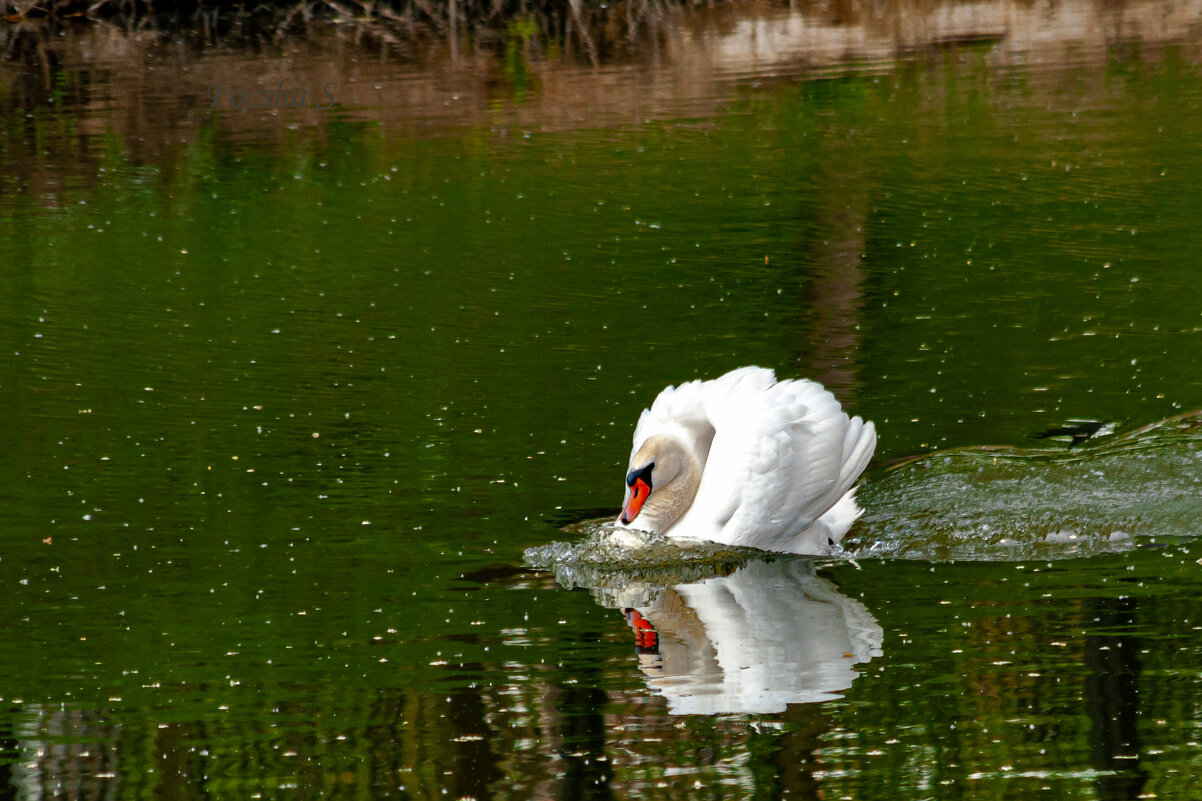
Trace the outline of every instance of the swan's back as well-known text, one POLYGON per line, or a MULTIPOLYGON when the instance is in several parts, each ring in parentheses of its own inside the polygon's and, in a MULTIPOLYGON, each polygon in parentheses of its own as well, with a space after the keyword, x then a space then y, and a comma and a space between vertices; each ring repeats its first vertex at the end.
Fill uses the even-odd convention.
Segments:
POLYGON ((806 380, 777 381, 772 370, 746 366, 713 381, 694 381, 664 390, 641 417, 635 432, 633 455, 650 435, 666 434, 680 438, 694 452, 703 471, 695 499, 683 516, 666 532, 669 536, 704 539, 767 550, 800 553, 823 553, 844 534, 859 514, 851 490, 872 456, 876 439, 873 423, 846 415, 833 395, 817 383, 806 380))
POLYGON ((676 386, 669 386, 657 396, 651 407, 642 412, 634 433, 631 460, 649 437, 659 435, 678 437, 693 453, 704 467, 716 431, 710 411, 719 404, 737 404, 739 398, 752 397, 771 388, 777 381, 772 370, 756 367, 744 367, 730 372, 717 379, 708 381, 695 380, 676 386))

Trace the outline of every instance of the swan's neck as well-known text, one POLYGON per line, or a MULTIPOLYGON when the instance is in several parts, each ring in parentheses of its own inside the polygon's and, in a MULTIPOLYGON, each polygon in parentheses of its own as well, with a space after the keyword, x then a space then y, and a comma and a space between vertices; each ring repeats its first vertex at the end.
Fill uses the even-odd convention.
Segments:
POLYGON ((658 472, 662 474, 661 485, 654 488, 643 509, 653 526, 654 533, 665 534, 684 514, 691 506, 696 496, 701 478, 701 467, 694 453, 676 438, 668 438, 667 443, 661 443, 658 472))

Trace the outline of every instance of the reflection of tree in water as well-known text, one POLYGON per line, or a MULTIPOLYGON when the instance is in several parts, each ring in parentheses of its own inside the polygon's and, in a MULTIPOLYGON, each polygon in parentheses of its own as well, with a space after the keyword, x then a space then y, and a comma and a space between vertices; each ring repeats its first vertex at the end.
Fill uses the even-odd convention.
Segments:
POLYGON ((97 712, 28 705, 6 719, 15 722, 6 738, 4 772, 10 778, 1 786, 14 790, 17 798, 28 799, 51 798, 77 799, 114 797, 111 784, 95 777, 115 777, 120 769, 119 748, 119 732, 97 712))
POLYGON ((556 704, 560 725, 560 740, 562 744, 563 775, 557 796, 564 799, 602 799, 612 797, 611 782, 612 778, 611 767, 607 754, 607 729, 605 711, 608 701, 607 695, 598 685, 601 670, 588 670, 582 677, 585 683, 558 688, 556 704))
MULTIPOLYGON (((855 137, 848 135, 829 137, 833 151, 810 165, 811 173, 797 178, 810 189, 801 196, 807 201, 796 212, 798 263, 790 266, 802 282, 798 329, 807 333, 799 339, 797 357, 802 374, 815 378, 837 394, 848 408, 854 408, 858 383, 856 355, 859 350, 865 300, 863 260, 865 256, 869 206, 877 189, 855 137)), ((809 93, 820 109, 824 104, 822 86, 817 83, 809 93)), ((851 124, 865 124, 862 119, 851 124)))
POLYGON ((1104 801, 1139 798, 1149 776, 1141 763, 1140 712, 1140 638, 1131 633, 1136 624, 1137 598, 1099 598, 1090 603, 1094 629, 1104 632, 1085 637, 1085 663, 1090 671, 1085 685, 1085 705, 1091 724, 1092 761, 1095 768, 1103 773, 1097 780, 1098 797, 1104 801))
POLYGON ((15 729, 16 764, 3 763, 20 798, 93 799, 150 794, 170 798, 246 798, 269 789, 289 790, 304 798, 312 791, 358 797, 463 798, 489 799, 513 777, 505 777, 487 721, 487 696, 472 690, 425 694, 360 693, 358 698, 320 696, 331 704, 277 703, 269 710, 231 708, 229 721, 153 723, 154 715, 129 724, 119 712, 81 711, 40 708, 15 729))

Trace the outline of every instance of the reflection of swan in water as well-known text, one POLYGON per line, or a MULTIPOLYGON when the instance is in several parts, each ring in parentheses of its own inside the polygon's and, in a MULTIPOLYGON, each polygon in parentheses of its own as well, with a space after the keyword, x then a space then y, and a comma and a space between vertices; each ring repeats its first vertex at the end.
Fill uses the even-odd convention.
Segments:
POLYGON ((601 606, 624 610, 634 631, 639 660, 651 688, 665 697, 673 714, 770 713, 783 711, 788 704, 831 700, 850 687, 856 676, 855 666, 882 654, 883 631, 862 603, 843 595, 831 581, 816 574, 813 560, 790 556, 773 556, 702 542, 686 544, 609 526, 586 525, 592 532, 580 543, 555 543, 525 551, 529 564, 553 570, 559 583, 566 588, 587 587, 601 606))
POLYGON ((853 667, 881 654, 883 631, 862 603, 842 595, 830 580, 817 576, 809 560, 783 559, 774 561, 751 560, 730 575, 677 585, 660 591, 649 601, 627 608, 627 619, 635 629, 640 664, 652 688, 666 698, 672 714, 771 713, 783 711, 788 704, 831 700, 850 687, 857 674, 853 667))

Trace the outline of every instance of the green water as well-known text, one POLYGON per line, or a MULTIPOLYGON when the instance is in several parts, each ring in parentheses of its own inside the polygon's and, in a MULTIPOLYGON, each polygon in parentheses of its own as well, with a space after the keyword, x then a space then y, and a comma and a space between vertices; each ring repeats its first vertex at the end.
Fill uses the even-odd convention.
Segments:
MULTIPOLYGON (((0 797, 343 798, 1081 798, 1190 798, 1202 772, 1202 580, 1197 436, 1171 439, 1146 464, 1075 492, 1091 470, 1044 462, 1034 487, 1055 487, 1092 532, 1131 534, 1131 547, 1088 555, 922 550, 924 520, 957 527, 955 487, 884 469, 891 459, 968 445, 1037 446, 1034 436, 1077 418, 1111 423, 1115 437, 1202 406, 1202 71, 1171 45, 1149 54, 1122 48, 1099 64, 998 69, 980 47, 944 50, 876 75, 732 83, 709 117, 657 115, 640 124, 586 128, 450 126, 421 137, 338 113, 275 136, 246 134, 232 115, 200 114, 194 130, 157 149, 109 131, 86 133, 59 109, 3 107, 0 190, 0 584, 0 797), (638 654, 622 607, 638 606, 648 618, 704 575, 661 581, 636 598, 557 586, 553 573, 526 566, 523 549, 566 538, 560 525, 616 511, 633 422, 661 387, 748 363, 822 381, 881 432, 863 531, 912 544, 875 558, 723 567, 707 580, 781 589, 801 611, 775 619, 743 654, 798 636, 797 615, 815 613, 816 644, 840 643, 833 621, 856 616, 874 647, 814 659, 853 663, 779 711, 684 714, 638 654), (1160 511, 1114 508, 1144 487, 1166 494, 1160 511)), ((997 516, 1022 533, 1012 480, 991 473, 1005 492, 974 487, 971 526, 997 516)), ((1042 527, 1060 506, 1041 495, 1031 514, 1042 527)))

